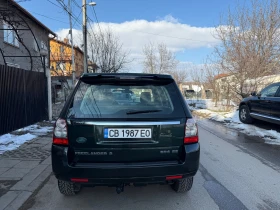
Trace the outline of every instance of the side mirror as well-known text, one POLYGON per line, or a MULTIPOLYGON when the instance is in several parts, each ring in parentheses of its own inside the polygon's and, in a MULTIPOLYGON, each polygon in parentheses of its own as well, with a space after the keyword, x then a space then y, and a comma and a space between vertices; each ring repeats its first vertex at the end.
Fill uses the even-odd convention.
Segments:
POLYGON ((254 90, 251 94, 251 96, 257 96, 256 90, 255 92, 254 90))

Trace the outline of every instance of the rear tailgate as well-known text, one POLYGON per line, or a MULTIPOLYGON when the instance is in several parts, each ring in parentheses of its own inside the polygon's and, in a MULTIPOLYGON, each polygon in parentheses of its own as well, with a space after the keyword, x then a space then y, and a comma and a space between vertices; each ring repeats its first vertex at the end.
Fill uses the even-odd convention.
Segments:
MULTIPOLYGON (((141 122, 137 121, 123 122, 112 122, 76 121, 73 120, 68 126, 69 141, 72 149, 78 162, 134 162, 153 161, 176 160, 180 159, 179 151, 183 143, 184 135, 184 128, 186 120, 182 118, 170 121, 157 121, 141 122), (122 131, 127 130, 141 133, 145 135, 145 138, 117 138, 105 138, 108 128, 111 131, 122 131), (149 132, 151 129, 151 138, 146 136, 145 132, 149 132)), ((111 132, 112 136, 115 132, 111 132)), ((125 137, 128 135, 125 132, 125 137)))
POLYGON ((78 162, 92 162, 96 163, 107 162, 114 162, 123 163, 136 162, 173 161, 183 159, 180 151, 183 149, 186 119, 192 117, 187 109, 180 92, 174 81, 171 77, 163 76, 144 76, 140 75, 128 76, 110 74, 104 76, 100 75, 91 77, 86 77, 81 79, 75 91, 75 95, 65 108, 60 117, 67 119, 67 123, 69 144, 69 161, 78 162), (135 95, 135 100, 124 100, 120 101, 116 96, 115 92, 119 92, 125 94, 135 95))

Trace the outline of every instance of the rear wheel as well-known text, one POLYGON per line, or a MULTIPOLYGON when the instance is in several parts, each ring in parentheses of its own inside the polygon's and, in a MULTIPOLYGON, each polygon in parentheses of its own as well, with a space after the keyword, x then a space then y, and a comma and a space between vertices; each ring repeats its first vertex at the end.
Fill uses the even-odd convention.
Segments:
POLYGON ((183 193, 188 191, 192 188, 193 182, 193 177, 188 177, 186 178, 180 179, 175 181, 171 186, 174 191, 178 193, 183 193))
POLYGON ((80 192, 81 188, 81 185, 75 183, 59 180, 58 181, 58 186, 60 193, 65 194, 63 195, 70 196, 75 195, 80 192))
POLYGON ((242 105, 239 110, 239 118, 242 123, 249 124, 253 123, 253 119, 250 115, 250 112, 248 106, 244 105, 242 105))

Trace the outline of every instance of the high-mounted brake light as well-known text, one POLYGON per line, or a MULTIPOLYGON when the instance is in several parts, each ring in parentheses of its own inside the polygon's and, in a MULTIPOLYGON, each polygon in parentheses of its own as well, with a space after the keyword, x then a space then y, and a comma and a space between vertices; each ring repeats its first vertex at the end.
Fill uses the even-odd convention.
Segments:
POLYGON ((197 125, 194 119, 187 119, 186 125, 185 127, 185 131, 184 144, 198 143, 197 142, 199 141, 198 134, 198 130, 197 125))
POLYGON ((67 129, 67 125, 65 120, 59 118, 56 122, 54 127, 53 140, 53 144, 60 145, 68 145, 68 140, 67 129))

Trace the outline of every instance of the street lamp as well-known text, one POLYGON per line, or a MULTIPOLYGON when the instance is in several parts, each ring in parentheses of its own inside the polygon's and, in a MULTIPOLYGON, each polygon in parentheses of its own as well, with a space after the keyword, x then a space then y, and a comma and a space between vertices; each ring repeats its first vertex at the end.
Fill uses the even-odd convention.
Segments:
POLYGON ((91 2, 87 5, 92 6, 96 6, 97 5, 96 2, 91 2))
POLYGON ((84 73, 87 73, 88 69, 87 56, 87 20, 86 7, 87 5, 92 6, 96 6, 96 3, 95 2, 91 2, 87 4, 86 1, 87 0, 83 0, 83 4, 82 8, 83 14, 83 35, 84 51, 84 73))

